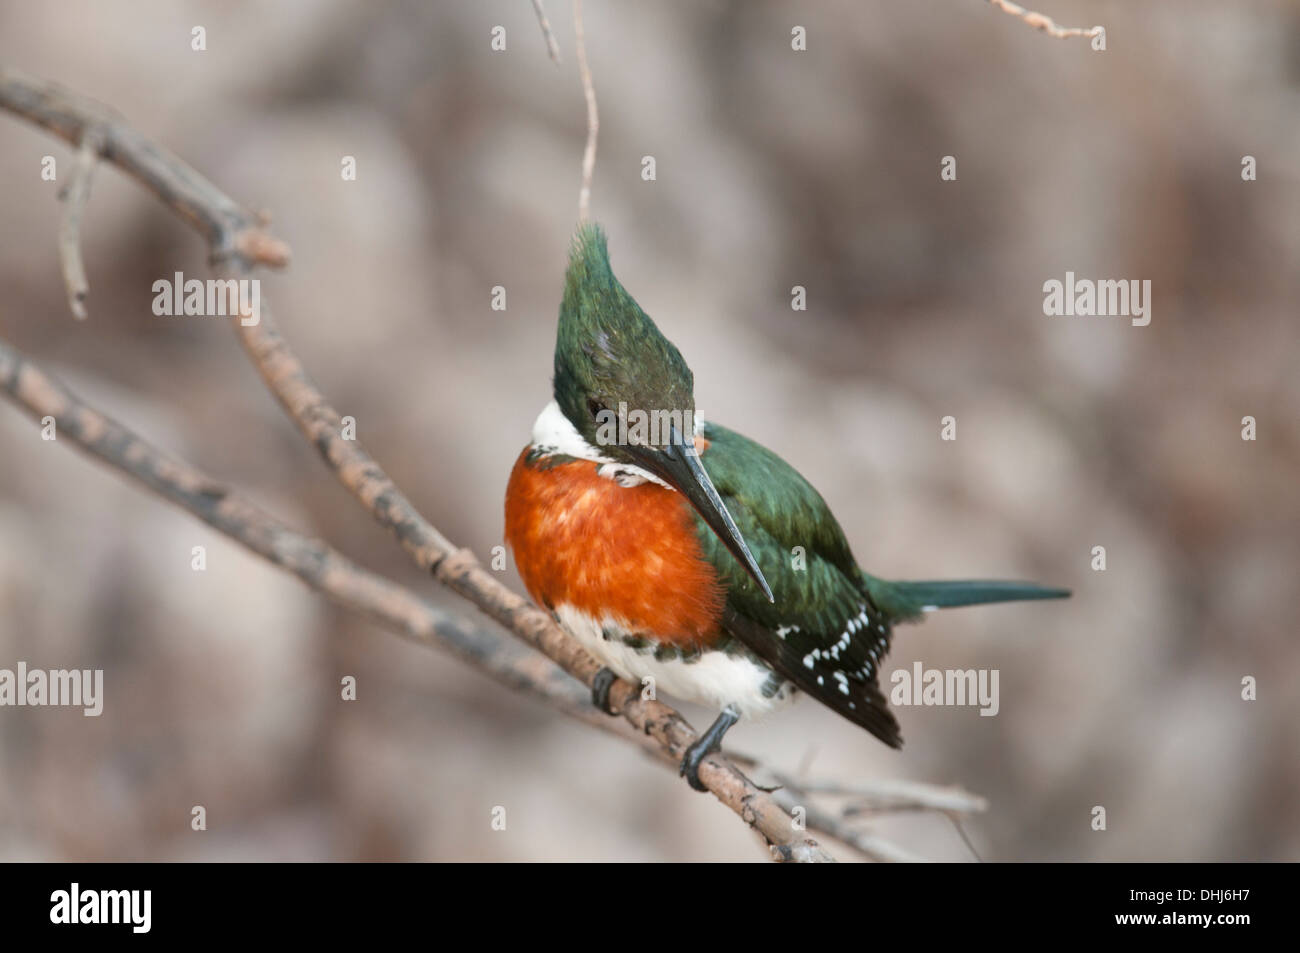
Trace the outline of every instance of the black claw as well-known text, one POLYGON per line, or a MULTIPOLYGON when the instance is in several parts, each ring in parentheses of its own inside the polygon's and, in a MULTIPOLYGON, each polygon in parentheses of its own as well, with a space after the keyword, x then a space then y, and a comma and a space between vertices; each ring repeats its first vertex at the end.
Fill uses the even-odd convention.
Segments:
POLYGON ((596 674, 592 682, 591 695, 593 704, 600 710, 611 716, 619 713, 610 708, 610 692, 614 683, 618 678, 617 674, 607 667, 602 667, 596 674))
POLYGON ((700 749, 698 741, 687 750, 680 767, 679 774, 685 778, 693 789, 699 792, 706 793, 709 789, 699 780, 698 770, 701 763, 712 751, 700 749))
POLYGON ((739 714, 732 706, 725 707, 716 720, 697 741, 687 748, 680 767, 679 774, 686 778, 691 787, 697 791, 704 792, 708 790, 700 780, 698 772, 701 763, 710 755, 720 749, 723 736, 739 720, 739 714))

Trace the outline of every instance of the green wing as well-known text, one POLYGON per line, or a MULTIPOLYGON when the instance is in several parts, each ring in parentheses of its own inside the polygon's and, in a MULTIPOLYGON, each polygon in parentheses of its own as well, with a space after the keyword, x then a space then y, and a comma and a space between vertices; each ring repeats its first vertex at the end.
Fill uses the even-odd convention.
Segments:
POLYGON ((892 746, 901 746, 899 729, 878 686, 879 668, 890 646, 891 622, 871 598, 842 531, 822 497, 797 471, 764 447, 725 428, 708 423, 703 432, 710 445, 700 458, 774 592, 776 603, 769 603, 759 588, 703 521, 697 518, 697 531, 706 556, 717 569, 728 594, 723 623, 727 631, 770 665, 779 675, 892 746))

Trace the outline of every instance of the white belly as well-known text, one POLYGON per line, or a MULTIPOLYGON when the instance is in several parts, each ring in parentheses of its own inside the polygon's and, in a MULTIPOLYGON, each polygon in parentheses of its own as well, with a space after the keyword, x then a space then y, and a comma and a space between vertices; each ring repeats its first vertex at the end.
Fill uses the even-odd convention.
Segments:
POLYGON ((654 691, 718 709, 732 704, 744 719, 758 717, 787 704, 794 695, 794 688, 787 681, 774 693, 770 693, 771 670, 740 653, 708 652, 691 660, 675 659, 659 660, 652 651, 626 644, 617 634, 627 631, 616 620, 609 618, 598 619, 567 605, 559 605, 555 611, 561 626, 583 645, 592 655, 622 677, 644 685, 644 679, 653 679, 654 691), (613 637, 605 638, 607 630, 613 637))

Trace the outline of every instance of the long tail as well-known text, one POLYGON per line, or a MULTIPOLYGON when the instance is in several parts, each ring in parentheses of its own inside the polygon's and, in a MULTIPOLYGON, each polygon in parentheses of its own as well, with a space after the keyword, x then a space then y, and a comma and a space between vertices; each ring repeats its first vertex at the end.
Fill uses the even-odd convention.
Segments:
POLYGON ((864 582, 869 593, 878 606, 896 620, 913 619, 928 610, 994 603, 1046 599, 1065 598, 1071 595, 1071 590, 1017 581, 985 580, 899 581, 887 581, 863 573, 864 582))

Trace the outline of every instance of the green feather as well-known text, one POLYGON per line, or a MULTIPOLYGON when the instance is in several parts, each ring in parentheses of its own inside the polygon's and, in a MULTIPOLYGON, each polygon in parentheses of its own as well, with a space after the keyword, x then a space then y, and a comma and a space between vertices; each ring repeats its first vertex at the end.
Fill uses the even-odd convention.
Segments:
MULTIPOLYGON (((571 248, 559 318, 554 361, 553 393, 560 409, 590 445, 598 444, 596 414, 599 409, 617 410, 622 403, 630 411, 673 411, 694 415, 693 374, 678 350, 661 332, 612 273, 604 231, 597 225, 586 223, 579 227, 571 248)), ((612 446, 607 449, 612 457, 623 457, 620 447, 612 446)))
POLYGON ((737 433, 711 423, 702 432, 710 445, 700 458, 774 592, 772 604, 708 526, 696 516, 698 537, 705 557, 714 565, 726 593, 724 627, 786 679, 892 746, 902 745, 899 729, 878 686, 879 667, 889 649, 892 621, 872 604, 844 534, 823 498, 795 469, 771 451, 737 433))
POLYGON ((788 680, 891 745, 901 745, 899 729, 878 686, 879 671, 890 646, 894 623, 916 620, 926 608, 1063 597, 1070 592, 1023 582, 983 581, 887 581, 863 572, 857 565, 844 534, 824 499, 795 469, 770 450, 730 430, 711 423, 703 428, 710 445, 700 458, 775 593, 775 603, 769 603, 752 579, 702 520, 697 518, 697 533, 704 555, 714 566, 727 595, 723 626, 788 680))

